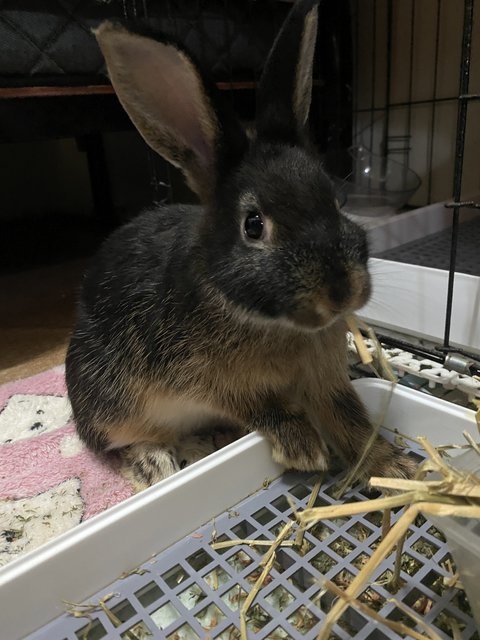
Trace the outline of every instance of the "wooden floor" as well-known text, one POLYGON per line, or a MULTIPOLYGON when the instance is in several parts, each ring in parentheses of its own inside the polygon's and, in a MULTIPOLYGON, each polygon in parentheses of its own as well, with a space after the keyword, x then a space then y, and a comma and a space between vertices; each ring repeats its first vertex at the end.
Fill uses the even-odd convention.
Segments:
POLYGON ((51 266, 34 268, 0 276, 0 384, 32 375, 64 362, 65 352, 74 319, 75 301, 86 261, 82 259, 51 266))

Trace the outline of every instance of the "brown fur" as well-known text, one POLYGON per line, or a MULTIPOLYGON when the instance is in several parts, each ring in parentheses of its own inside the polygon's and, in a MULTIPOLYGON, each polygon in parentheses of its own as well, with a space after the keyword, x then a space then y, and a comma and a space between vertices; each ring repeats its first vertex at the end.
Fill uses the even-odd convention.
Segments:
MULTIPOLYGON (((144 444, 158 455, 168 447, 175 448, 180 439, 206 426, 224 420, 247 430, 259 430, 272 441, 274 458, 285 465, 306 470, 316 470, 328 467, 328 455, 324 442, 328 443, 341 457, 348 466, 353 466, 368 440, 372 429, 347 376, 345 326, 341 320, 326 331, 306 332, 280 325, 266 325, 248 322, 233 312, 209 304, 204 310, 204 318, 196 317, 196 335, 190 338, 194 343, 192 354, 180 363, 176 362, 161 380, 155 380, 153 371, 148 384, 140 392, 141 382, 130 379, 122 391, 126 406, 130 407, 128 420, 92 423, 92 428, 108 440, 108 447, 144 444), (178 395, 166 390, 168 379, 183 391, 178 395), (196 407, 198 420, 191 420, 196 407), (169 424, 169 416, 175 416, 174 422, 169 424), (230 328, 227 335, 224 328, 226 323, 230 328)), ((362 468, 362 477, 366 478, 374 473, 381 475, 404 475, 405 461, 394 454, 394 449, 384 439, 378 439, 362 468)), ((146 471, 157 479, 170 468, 168 456, 157 472, 146 471)), ((129 461, 138 455, 144 460, 143 448, 128 450, 129 461)), ((127 380, 114 376, 112 371, 111 383, 117 387, 127 380)), ((140 372, 146 365, 139 359, 137 363, 140 372)))

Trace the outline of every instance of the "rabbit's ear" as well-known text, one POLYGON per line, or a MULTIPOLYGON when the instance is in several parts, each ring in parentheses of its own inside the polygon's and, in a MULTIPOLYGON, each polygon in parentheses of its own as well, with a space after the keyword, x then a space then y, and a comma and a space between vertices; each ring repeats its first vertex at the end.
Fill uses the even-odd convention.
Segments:
POLYGON ((317 5, 320 0, 298 0, 289 13, 271 49, 264 68, 257 95, 257 117, 256 122, 257 136, 264 140, 294 144, 301 140, 308 117, 311 100, 312 84, 312 70, 317 31, 318 11, 317 5))
POLYGON ((174 44, 159 42, 149 37, 130 32, 121 26, 106 22, 97 29, 95 34, 105 59, 112 84, 120 101, 145 141, 158 153, 183 171, 191 188, 205 201, 211 197, 217 175, 218 155, 226 145, 225 136, 225 123, 220 121, 198 69, 188 55, 174 44))

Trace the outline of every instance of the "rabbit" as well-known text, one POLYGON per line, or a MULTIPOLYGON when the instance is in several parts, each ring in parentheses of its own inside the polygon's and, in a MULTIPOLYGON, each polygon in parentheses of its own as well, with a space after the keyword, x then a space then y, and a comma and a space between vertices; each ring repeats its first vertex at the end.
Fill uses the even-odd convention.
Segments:
MULTIPOLYGON (((317 1, 301 0, 293 5, 270 51, 258 86, 255 131, 250 137, 190 56, 178 43, 157 40, 106 21, 95 31, 116 95, 145 141, 158 153, 181 170, 202 204, 161 206, 148 210, 117 230, 105 241, 84 279, 76 324, 66 357, 66 379, 79 437, 95 452, 120 449, 139 486, 151 486, 179 469, 178 450, 189 435, 210 428, 262 433, 271 442, 273 459, 290 469, 313 471, 328 469, 332 450, 348 468, 357 462, 373 430, 366 412, 348 377, 345 317, 364 305, 370 296, 366 232, 341 214, 332 185, 308 136, 314 49, 317 30, 317 1)), ((372 475, 410 477, 415 473, 415 463, 379 435, 361 466, 360 479, 364 481, 372 475)))

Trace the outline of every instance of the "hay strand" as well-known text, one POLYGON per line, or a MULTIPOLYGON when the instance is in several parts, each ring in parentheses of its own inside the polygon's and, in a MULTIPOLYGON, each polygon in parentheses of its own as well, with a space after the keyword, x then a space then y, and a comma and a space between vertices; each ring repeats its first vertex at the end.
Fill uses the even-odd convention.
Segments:
POLYGON ((339 499, 352 484, 354 482, 358 479, 359 472, 363 465, 378 436, 381 427, 385 419, 392 398, 396 383, 394 381, 390 387, 390 388, 378 420, 373 424, 371 433, 362 452, 353 468, 351 469, 342 483, 340 489, 335 494, 335 498, 339 499))
POLYGON ((425 640, 425 636, 407 626, 402 623, 387 619, 371 608, 357 599, 349 596, 334 583, 326 579, 323 584, 326 589, 352 606, 360 611, 380 624, 396 632, 401 635, 406 635, 417 640, 425 640))
MULTIPOLYGON (((276 539, 274 540, 267 540, 245 539, 233 539, 231 540, 222 541, 214 543, 211 543, 211 549, 217 550, 229 548, 235 546, 241 545, 256 546, 261 546, 270 547, 276 543, 276 539)), ((295 545, 295 541, 291 540, 282 540, 279 546, 291 547, 295 545)))
POLYGON ((295 523, 293 520, 289 520, 284 526, 271 546, 265 555, 260 562, 260 566, 263 567, 267 566, 270 561, 270 558, 276 553, 276 549, 280 546, 281 542, 289 535, 295 523))
MULTIPOLYGON (((393 548, 400 538, 405 535, 409 527, 413 523, 419 512, 418 505, 411 505, 397 521, 373 553, 369 560, 355 577, 345 591, 348 597, 356 598, 363 589, 375 570, 379 565, 391 552, 393 548)), ((316 640, 328 640, 334 624, 343 613, 348 606, 348 602, 339 599, 328 613, 318 636, 316 640)))
MULTIPOLYGON (((309 509, 313 508, 323 482, 324 474, 320 474, 318 481, 315 484, 310 495, 306 508, 309 509)), ((301 548, 303 544, 304 537, 305 531, 305 527, 300 527, 296 535, 294 543, 296 547, 301 548)))
MULTIPOLYGON (((307 524, 316 522, 323 519, 327 520, 344 516, 350 516, 388 509, 404 506, 414 501, 419 492, 408 492, 401 495, 392 496, 371 500, 312 508, 298 513, 297 518, 301 524, 307 524)), ((423 498, 430 497, 424 491, 423 498)))
POLYGON ((247 620, 246 616, 250 607, 254 601, 273 565, 275 560, 275 552, 273 552, 259 577, 252 588, 240 610, 240 622, 241 640, 248 640, 247 620))
POLYGON ((416 622, 416 624, 422 628, 428 635, 431 640, 442 640, 442 638, 427 624, 416 614, 408 607, 402 602, 394 598, 388 600, 393 603, 398 608, 416 622))
POLYGON ((346 317, 346 321, 348 328, 352 334, 356 349, 359 356, 361 360, 364 365, 370 365, 373 361, 373 357, 370 352, 369 352, 359 328, 357 319, 354 315, 350 315, 346 317))

